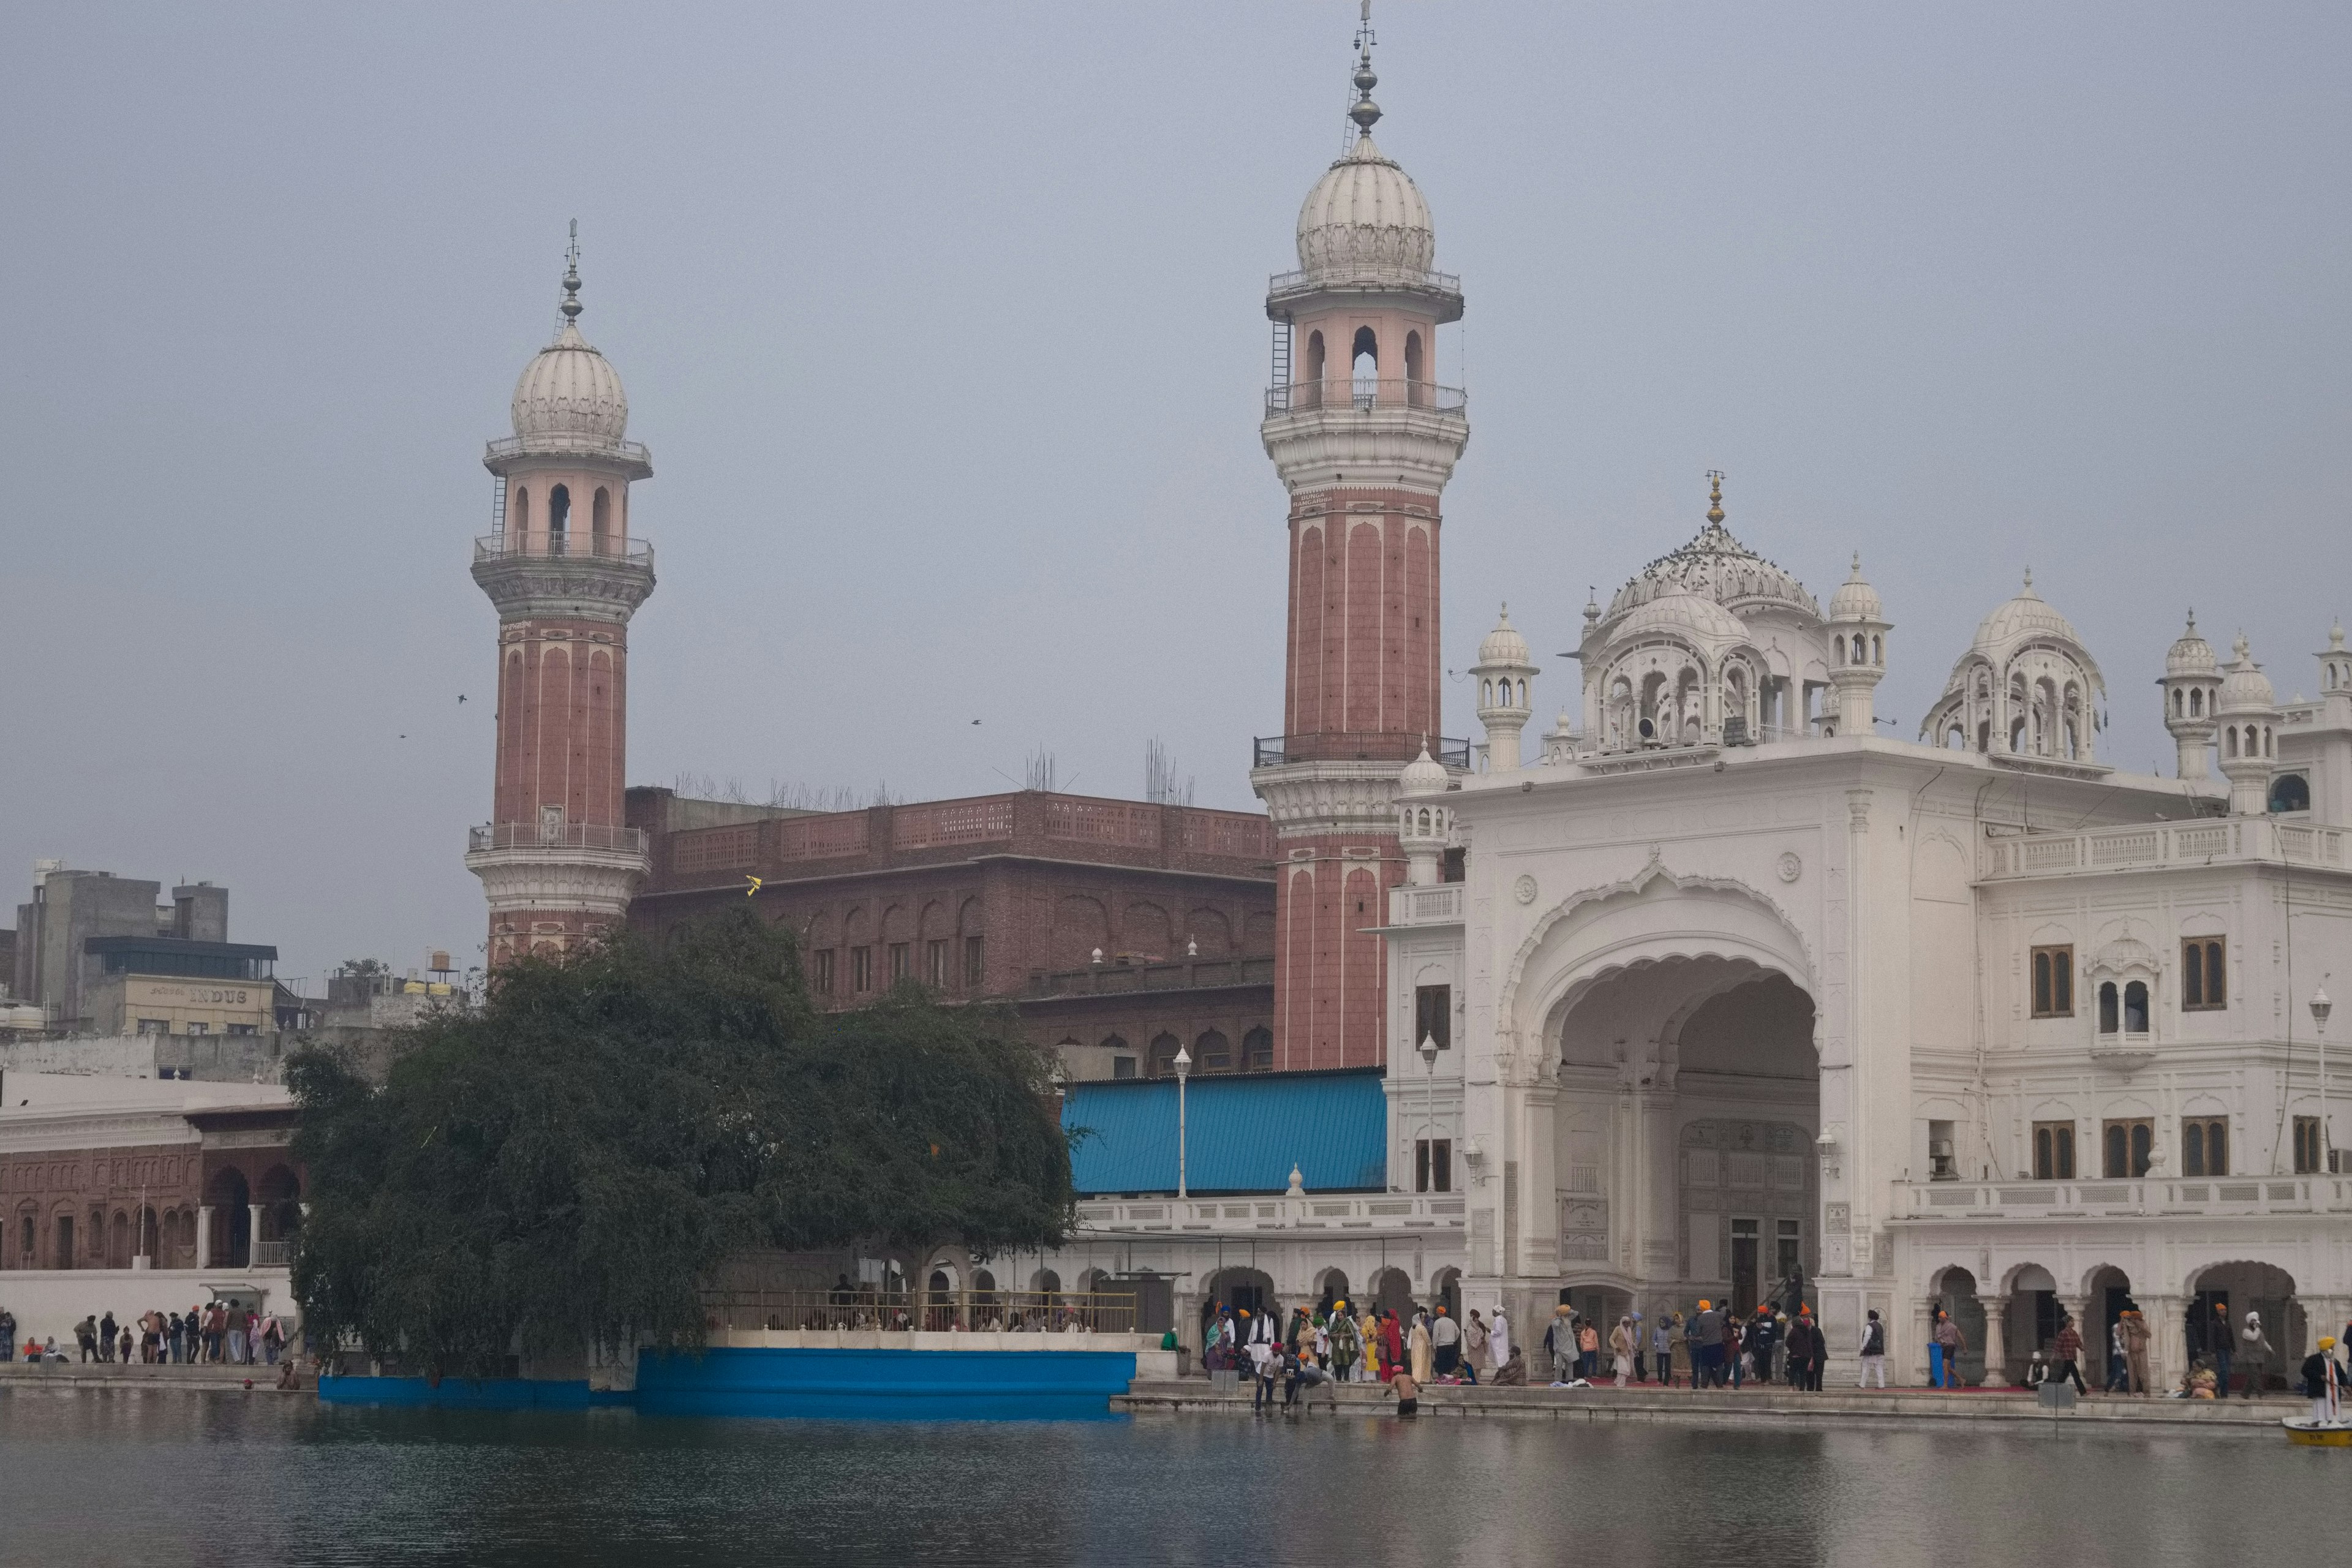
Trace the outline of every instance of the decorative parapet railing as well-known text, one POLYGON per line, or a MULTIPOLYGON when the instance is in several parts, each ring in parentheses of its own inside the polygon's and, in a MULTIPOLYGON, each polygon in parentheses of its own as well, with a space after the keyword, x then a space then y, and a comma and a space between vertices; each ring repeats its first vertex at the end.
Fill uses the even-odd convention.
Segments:
POLYGON ((1443 415, 1461 416, 1466 413, 1466 394, 1464 389, 1419 381, 1334 378, 1273 385, 1265 390, 1265 407, 1268 416, 1328 409, 1366 411, 1393 407, 1425 410, 1443 415))
POLYGON ((655 551, 645 539, 608 536, 599 539, 591 534, 551 534, 541 531, 511 531, 475 538, 473 558, 476 563, 515 561, 539 562, 555 559, 651 568, 655 551))
POLYGON ((2280 822, 2268 817, 2243 816, 2184 822, 2124 826, 2063 834, 2033 834, 1987 839, 1980 847, 1979 876, 1989 879, 2064 877, 2116 869, 2175 868, 2228 862, 2274 863, 2341 868, 2347 866, 2346 829, 2280 822))
POLYGON ((1423 887, 1405 886, 1391 889, 1391 924, 1397 925, 1459 923, 1463 918, 1463 884, 1454 883, 1423 887))
POLYGON ((646 835, 635 827, 563 822, 557 824, 498 822, 472 826, 468 831, 468 853, 518 849, 553 850, 574 849, 607 851, 643 857, 646 852, 646 835))
POLYGON ((1462 291, 1460 276, 1433 270, 1376 267, 1372 268, 1299 269, 1270 276, 1268 293, 1272 296, 1303 293, 1322 288, 1358 289, 1398 288, 1457 295, 1462 291))
POLYGON ((650 469, 650 449, 643 443, 583 435, 550 434, 534 436, 504 437, 486 443, 485 464, 493 466, 526 456, 574 456, 604 459, 623 465, 650 469))
POLYGON ((1416 759, 1425 744, 1435 761, 1451 770, 1467 772, 1471 765, 1472 743, 1466 740, 1393 732, 1355 732, 1335 731, 1254 738, 1254 766, 1261 768, 1299 763, 1341 761, 1408 763, 1416 759))
POLYGON ((1309 1193, 1303 1196, 1152 1197, 1108 1201, 1081 1200, 1076 1212, 1081 1231, 1189 1232, 1255 1235, 1274 1230, 1339 1230, 1461 1229, 1465 1225, 1466 1199, 1460 1194, 1335 1194, 1325 1195, 1309 1193))
POLYGON ((1163 992, 1224 987, 1272 985, 1276 960, 1270 955, 1254 957, 1187 958, 1163 962, 1108 962, 1076 970, 1034 972, 1029 978, 1029 993, 1034 997, 1163 992))
POLYGON ((1132 1332, 1136 1320, 1136 1296, 1131 1292, 1054 1292, 965 1289, 950 1291, 883 1291, 867 1287, 845 1289, 719 1289, 702 1293, 706 1327, 714 1330, 877 1330, 884 1332, 1006 1331, 1132 1332))
POLYGON ((1916 1182, 1896 1184, 1899 1218, 1923 1220, 2033 1219, 2165 1215, 2229 1215, 2326 1213, 2352 1205, 2352 1180, 2329 1174, 1999 1182, 1916 1182))

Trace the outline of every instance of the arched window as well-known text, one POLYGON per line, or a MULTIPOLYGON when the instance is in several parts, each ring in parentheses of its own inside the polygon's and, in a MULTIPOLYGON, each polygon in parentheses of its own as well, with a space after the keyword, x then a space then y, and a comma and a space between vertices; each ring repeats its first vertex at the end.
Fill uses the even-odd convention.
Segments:
POLYGON ((2116 1034, 2118 1027, 2118 1000, 2117 988, 2113 981, 2101 983, 2098 994, 2098 1029, 2102 1035, 2116 1034))
POLYGON ((549 500, 548 537, 548 554, 565 554, 570 500, 568 487, 559 484, 551 489, 549 500))
POLYGON ((2112 1175, 2123 1175, 2129 1172, 2127 1134, 2126 1127, 2122 1123, 2110 1121, 2105 1128, 2104 1140, 2105 1147, 2105 1170, 2112 1175))
POLYGON ((2228 726, 2225 731, 2225 755, 2230 758, 2236 758, 2239 754, 2239 745, 2238 731, 2235 726, 2228 726))
POLYGON ((1832 640, 1832 662, 1841 665, 1846 663, 1846 646, 1843 635, 1834 635, 1832 640))
POLYGON ((1251 1029, 1244 1036, 1242 1065, 1244 1070, 1256 1071, 1271 1070, 1273 1067, 1273 1041, 1270 1030, 1262 1026, 1251 1029))
POLYGON ((2147 984, 2139 981, 2131 981, 2125 985, 2123 1016, 2124 1028, 2126 1034, 2146 1034, 2149 1028, 2149 996, 2147 984))
POLYGON ((2310 791, 2306 780, 2300 774, 2288 773, 2281 775, 2273 781, 2269 798, 2268 808, 2271 813, 2305 812, 2311 809, 2310 791))
POLYGON ((2146 1174, 2149 1168, 2152 1151, 2152 1126, 2148 1121, 2139 1121, 2131 1124, 2130 1131, 2131 1164, 2129 1168, 2134 1176, 2146 1174))
POLYGON ((2263 742, 2263 755, 2266 758, 2275 758, 2274 741, 2274 733, 2271 726, 2264 725, 2262 730, 2263 742))
POLYGON ((2171 704, 2174 716, 2182 716, 2185 711, 2185 691, 2176 688, 2171 694, 2171 704))
POLYGON ((1221 1031, 1211 1029, 1201 1034, 1196 1039, 1193 1049, 1197 1070, 1207 1072, 1230 1072, 1234 1067, 1229 1040, 1221 1031))
POLYGON ((1151 1047, 1151 1057, 1154 1077, 1173 1077, 1175 1070, 1175 1059, 1181 1049, 1181 1042, 1171 1034, 1163 1032, 1154 1038, 1151 1047))
POLYGON ((1368 406, 1378 398, 1379 369, 1377 338, 1372 329, 1368 326, 1357 329, 1350 349, 1352 389, 1355 403, 1360 406, 1368 406))
POLYGON ((515 489, 507 525, 508 536, 512 542, 508 547, 519 551, 527 548, 527 539, 530 524, 530 494, 527 487, 517 486, 515 489))
POLYGON ((594 492, 592 504, 592 542, 593 552, 600 555, 613 552, 611 531, 611 499, 607 489, 600 486, 594 492))
POLYGON ((1310 333, 1307 344, 1303 406, 1320 406, 1324 397, 1324 384, 1327 374, 1327 350, 1322 331, 1317 331, 1310 333))
POLYGON ((1874 634, 1871 638, 1872 653, 1872 661, 1874 666, 1883 666, 1884 661, 1883 644, 1883 637, 1874 634))
POLYGON ((1491 679, 1486 679, 1481 681, 1481 706, 1494 707, 1494 684, 1491 679))
POLYGON ((1418 406, 1427 401, 1424 384, 1427 380, 1424 368, 1422 338, 1418 331, 1407 332, 1404 349, 1404 374, 1407 384, 1407 401, 1418 406))
POLYGON ((2201 717, 2203 713, 2203 693, 2201 688, 2191 689, 2189 712, 2192 717, 2201 717))

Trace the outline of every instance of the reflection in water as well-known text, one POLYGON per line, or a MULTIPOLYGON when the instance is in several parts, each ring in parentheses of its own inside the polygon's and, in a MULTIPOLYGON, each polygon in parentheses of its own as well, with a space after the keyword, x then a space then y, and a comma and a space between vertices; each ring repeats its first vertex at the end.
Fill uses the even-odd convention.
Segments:
POLYGON ((2329 1558, 2318 1521, 2352 1471, 2347 1457, 2258 1436, 2151 1437, 2097 1431, 1768 1430, 1380 1417, 1283 1422, 1202 1415, 1075 1425, 894 1425, 648 1419, 625 1412, 514 1414, 352 1409, 265 1394, 236 1398, 141 1391, 77 1394, 0 1393, 0 1563, 600 1564, 1265 1563, 1286 1564, 1601 1563, 1618 1568, 1675 1563, 1896 1565, 2074 1561, 2161 1564, 2329 1558))

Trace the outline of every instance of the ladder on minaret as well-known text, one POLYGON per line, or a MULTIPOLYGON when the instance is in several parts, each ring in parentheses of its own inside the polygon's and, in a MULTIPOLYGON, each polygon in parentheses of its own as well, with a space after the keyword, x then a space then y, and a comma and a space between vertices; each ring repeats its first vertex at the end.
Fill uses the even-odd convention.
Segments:
POLYGON ((507 500, 507 485, 503 476, 493 475, 494 491, 491 532, 492 539, 502 542, 503 537, 507 500))
POLYGON ((1287 411, 1291 405, 1293 334, 1291 319, 1286 315, 1273 322, 1271 384, 1269 390, 1270 411, 1287 411))

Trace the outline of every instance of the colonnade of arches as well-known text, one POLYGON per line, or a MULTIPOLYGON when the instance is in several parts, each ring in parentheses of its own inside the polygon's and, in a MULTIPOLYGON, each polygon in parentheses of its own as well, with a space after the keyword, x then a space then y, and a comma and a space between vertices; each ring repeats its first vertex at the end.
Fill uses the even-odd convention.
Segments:
POLYGON ((234 1166, 216 1170, 205 1184, 201 1204, 55 1200, 46 1205, 30 1199, 20 1201, 8 1221, 5 1265, 16 1269, 131 1269, 141 1258, 155 1268, 197 1268, 200 1258, 215 1267, 279 1266, 289 1261, 289 1246, 302 1223, 299 1179, 289 1166, 277 1163, 264 1172, 255 1186, 234 1166), (213 1228, 208 1250, 198 1237, 208 1215, 213 1228))
POLYGON ((2137 1312, 2149 1330, 2148 1393, 2171 1394, 2198 1366, 2214 1367, 2226 1347, 2233 1394, 2285 1389, 2315 1334, 2289 1271, 2273 1264, 2231 1259, 2192 1268, 2177 1289, 2140 1289, 2126 1268, 2106 1262, 2063 1279, 2044 1264, 2031 1262, 2011 1266, 1988 1291, 1968 1267, 1955 1264, 1935 1271, 1916 1323, 1921 1357, 1937 1312, 1946 1313, 1958 1327, 1964 1347, 1956 1361, 1962 1384, 2006 1386, 2023 1384, 2036 1352, 2053 1367, 2058 1330, 2071 1319, 2084 1343, 2080 1374, 2092 1389, 2130 1385, 2131 1368, 2117 1348, 2117 1328, 2126 1312, 2137 1312), (2250 1348, 2241 1335, 2249 1311, 2258 1315, 2263 1348, 2250 1348))
POLYGON ((1309 330, 1302 346, 1297 377, 1287 388, 1289 408, 1300 409, 1401 404, 1411 406, 1432 406, 1434 401, 1429 375, 1427 346, 1421 328, 1406 329, 1400 352, 1384 376, 1380 332, 1371 325, 1362 325, 1350 335, 1345 357, 1336 356, 1321 328, 1309 330))
MULTIPOLYGON (((530 487, 527 483, 513 482, 503 523, 508 550, 516 553, 562 555, 578 552, 572 550, 573 500, 569 484, 559 482, 550 485, 535 507, 530 487)), ((615 553, 625 548, 611 487, 599 485, 592 492, 589 507, 588 553, 599 555, 615 553)))

